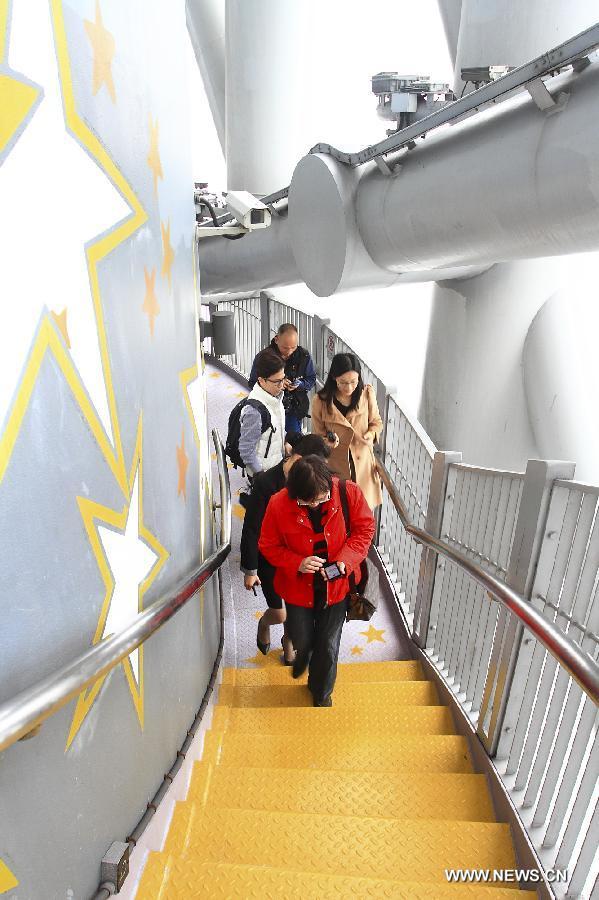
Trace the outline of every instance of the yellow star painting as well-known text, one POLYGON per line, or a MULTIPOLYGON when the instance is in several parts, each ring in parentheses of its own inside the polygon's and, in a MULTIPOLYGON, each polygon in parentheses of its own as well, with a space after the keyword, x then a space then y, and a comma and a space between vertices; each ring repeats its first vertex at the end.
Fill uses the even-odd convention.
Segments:
POLYGON ((0 894, 8 891, 18 886, 19 883, 17 879, 4 862, 0 858, 0 894))
MULTIPOLYGON (((2 112, 0 119, 0 162, 2 157, 15 143, 26 124, 41 96, 39 88, 23 79, 3 74, 0 74, 0 108, 2 112)), ((0 28, 2 24, 0 19, 0 28)))
POLYGON ((189 463, 189 458, 185 450, 184 431, 182 427, 181 440, 181 445, 176 447, 178 474, 178 483, 177 494, 179 497, 182 493, 184 498, 186 501, 186 475, 189 463))
MULTIPOLYGON (((119 597, 118 575, 112 570, 107 557, 107 542, 100 537, 99 528, 109 528, 111 535, 121 536, 129 530, 128 526, 133 525, 138 542, 145 545, 146 557, 152 555, 156 559, 146 573, 147 563, 143 564, 143 578, 138 583, 137 597, 133 598, 129 590, 128 596, 119 598, 136 607, 126 611, 125 616, 130 620, 132 612, 141 612, 143 608, 143 598, 154 582, 170 554, 144 524, 143 499, 142 416, 140 416, 137 433, 136 448, 128 480, 129 492, 127 501, 121 510, 117 511, 82 497, 77 498, 84 526, 105 586, 105 595, 92 644, 95 645, 112 633, 109 622, 112 611, 112 605, 119 597), (129 514, 132 509, 137 511, 136 521, 131 523, 129 514), (137 494, 133 491, 137 485, 137 494)), ((143 644, 122 662, 123 667, 140 725, 144 726, 144 695, 143 658, 144 648, 143 644), (131 660, 134 654, 139 654, 136 661, 131 660)), ((65 749, 70 747, 99 693, 105 676, 96 681, 90 688, 79 695, 65 749)), ((132 554, 127 549, 127 565, 131 568, 132 554)), ((121 614, 121 627, 126 625, 121 614)))
POLYGON ((383 636, 385 629, 377 629, 370 625, 367 631, 359 632, 367 638, 367 643, 376 642, 386 643, 386 641, 383 636))
POLYGON ((164 178, 158 145, 159 137, 159 125, 157 120, 154 126, 151 116, 149 120, 150 142, 150 147, 147 162, 153 174, 154 194, 157 195, 158 178, 164 178))
POLYGON ((93 56, 93 93, 95 96, 104 84, 114 104, 116 101, 116 93, 112 73, 112 61, 115 51, 115 40, 112 34, 105 28, 103 24, 99 0, 96 0, 95 13, 95 22, 84 20, 85 29, 92 46, 93 56))
MULTIPOLYGON (((84 418, 124 495, 127 491, 127 471, 123 453, 98 274, 98 263, 136 232, 147 220, 147 215, 132 188, 107 152, 105 147, 78 114, 75 102, 63 11, 61 0, 50 0, 50 12, 58 75, 64 111, 63 129, 97 165, 125 201, 131 211, 130 215, 89 243, 84 247, 91 295, 91 311, 96 323, 98 344, 113 439, 112 443, 96 406, 90 400, 89 391, 69 352, 72 336, 68 330, 65 310, 42 316, 18 382, 0 439, 0 483, 5 475, 26 414, 46 352, 53 356, 80 409, 84 418)), ((42 91, 22 77, 0 75, 0 167, 11 151, 36 108, 36 103, 44 96, 42 91)), ((7 38, 12 32, 7 26, 10 3, 0 0, 0 62, 6 58, 7 38)))
POLYGON ((65 307, 61 313, 51 312, 52 317, 65 343, 66 347, 70 349, 71 345, 68 331, 67 318, 67 310, 65 307))
POLYGON ((161 229, 163 252, 163 260, 161 272, 162 277, 168 278, 169 288, 171 285, 171 270, 175 257, 175 253, 170 241, 170 220, 165 224, 161 222, 161 229))
POLYGON ((145 293, 144 302, 142 306, 142 311, 147 313, 151 337, 154 337, 154 332, 155 318, 160 314, 160 309, 156 295, 155 290, 156 269, 153 267, 150 273, 144 265, 145 289, 145 293))

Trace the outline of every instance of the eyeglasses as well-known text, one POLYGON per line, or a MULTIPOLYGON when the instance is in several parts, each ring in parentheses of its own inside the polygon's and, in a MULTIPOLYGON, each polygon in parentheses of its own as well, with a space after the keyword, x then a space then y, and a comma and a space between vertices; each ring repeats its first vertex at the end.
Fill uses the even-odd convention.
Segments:
POLYGON ((306 501, 298 499, 296 504, 300 507, 310 507, 312 508, 327 502, 330 500, 330 492, 327 492, 325 496, 321 498, 316 500, 306 501))
POLYGON ((268 382, 277 385, 281 385, 285 382, 285 378, 280 378, 282 379, 266 379, 268 382))

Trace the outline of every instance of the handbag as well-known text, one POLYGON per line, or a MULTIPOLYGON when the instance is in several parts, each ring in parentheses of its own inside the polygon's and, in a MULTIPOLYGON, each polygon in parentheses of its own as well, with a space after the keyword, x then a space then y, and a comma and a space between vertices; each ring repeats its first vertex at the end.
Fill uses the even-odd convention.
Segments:
MULTIPOLYGON (((349 576, 349 603, 345 621, 357 620, 362 621, 369 621, 376 611, 376 604, 365 596, 365 592, 369 579, 369 561, 365 558, 360 565, 360 579, 357 583, 353 571, 349 576)), ((346 536, 350 537, 350 519, 346 485, 345 481, 339 480, 339 488, 342 511, 346 529, 346 536)))

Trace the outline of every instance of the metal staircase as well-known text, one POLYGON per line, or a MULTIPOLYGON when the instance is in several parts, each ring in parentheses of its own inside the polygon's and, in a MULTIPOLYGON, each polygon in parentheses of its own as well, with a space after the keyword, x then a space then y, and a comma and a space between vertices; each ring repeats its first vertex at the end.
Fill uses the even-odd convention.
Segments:
MULTIPOLYGON (((446 870, 471 869, 509 878, 516 865, 509 825, 496 821, 486 777, 475 772, 466 739, 457 733, 451 715, 417 661, 340 664, 333 709, 313 709, 305 683, 294 682, 273 651, 261 669, 226 669, 211 729, 206 736, 202 761, 196 763, 186 801, 177 804, 163 851, 150 854, 137 895, 140 900, 241 897, 329 898, 380 897, 408 898, 481 897, 481 885, 449 884, 446 870)), ((521 891, 497 882, 483 887, 490 900, 522 896, 521 891)))

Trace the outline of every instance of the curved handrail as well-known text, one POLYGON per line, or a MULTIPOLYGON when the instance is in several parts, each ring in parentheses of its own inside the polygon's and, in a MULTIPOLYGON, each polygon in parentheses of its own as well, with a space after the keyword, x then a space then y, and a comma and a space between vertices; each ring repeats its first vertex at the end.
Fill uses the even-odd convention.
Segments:
POLYGON ((504 606, 510 610, 568 672, 595 703, 599 705, 599 664, 556 625, 547 619, 522 596, 446 543, 413 524, 406 507, 396 489, 390 474, 380 459, 376 458, 377 469, 406 533, 420 543, 454 562, 504 606))
POLYGON ((0 705, 0 751, 34 730, 47 718, 56 712, 93 682, 105 675, 167 622, 210 578, 221 566, 231 550, 231 497, 228 473, 222 443, 217 431, 213 429, 212 433, 216 451, 220 485, 221 509, 220 546, 193 573, 165 597, 152 604, 135 618, 123 631, 106 639, 55 672, 0 705))

